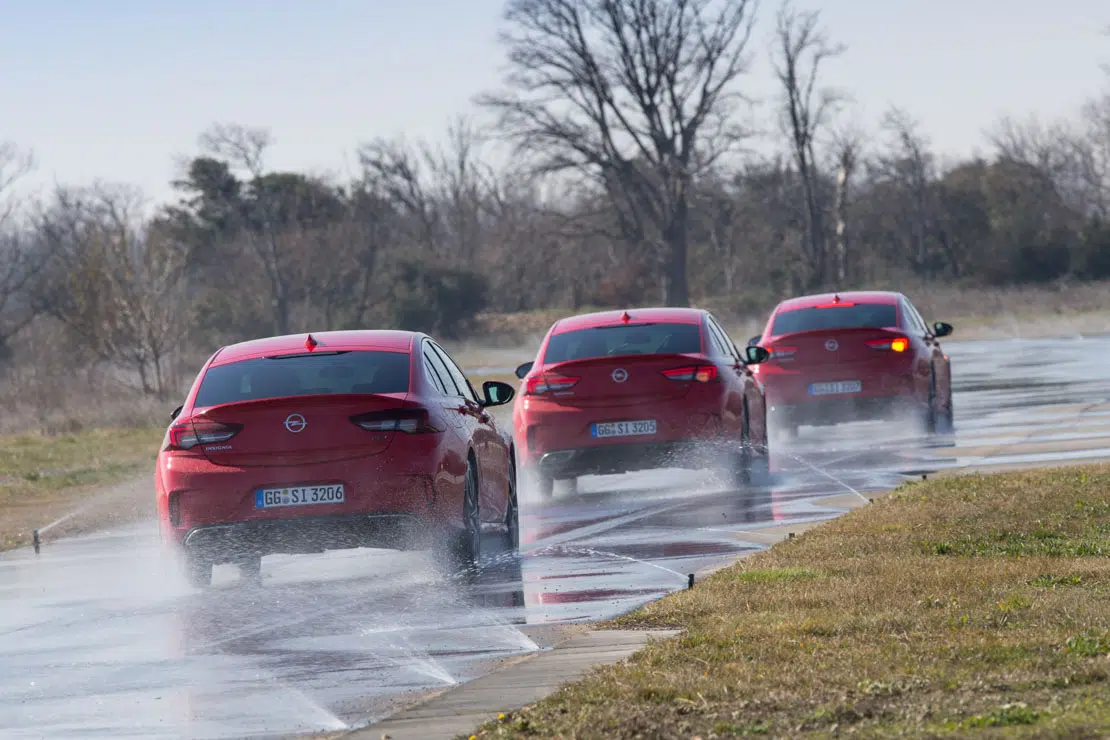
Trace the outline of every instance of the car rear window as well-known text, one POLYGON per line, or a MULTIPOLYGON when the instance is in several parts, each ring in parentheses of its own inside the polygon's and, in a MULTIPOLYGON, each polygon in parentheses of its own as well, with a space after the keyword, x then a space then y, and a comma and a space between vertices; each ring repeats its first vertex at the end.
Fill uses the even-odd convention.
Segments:
POLYGON ((276 358, 256 358, 209 368, 201 383, 195 403, 196 407, 208 407, 237 402, 289 396, 307 395, 404 393, 409 390, 409 353, 369 351, 351 351, 339 353, 301 354, 276 358))
POLYGON ((825 308, 813 307, 781 312, 776 315, 772 327, 772 334, 776 336, 799 332, 859 328, 879 328, 897 326, 897 312, 895 304, 862 303, 857 304, 833 306, 825 308))
POLYGON ((668 353, 701 353, 701 340, 700 329, 697 324, 655 323, 650 324, 607 326, 571 331, 552 335, 549 340, 543 362, 547 364, 609 356, 640 355, 668 353))

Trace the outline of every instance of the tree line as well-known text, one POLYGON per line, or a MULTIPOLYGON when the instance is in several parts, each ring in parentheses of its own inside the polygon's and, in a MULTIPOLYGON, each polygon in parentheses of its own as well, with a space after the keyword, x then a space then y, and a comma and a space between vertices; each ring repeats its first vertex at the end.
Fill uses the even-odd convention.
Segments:
MULTIPOLYGON (((208 348, 250 337, 326 328, 397 326, 459 337, 477 313, 714 301, 738 313, 766 309, 784 295, 906 276, 989 285, 1110 278, 1110 85, 1074 114, 1055 122, 1001 120, 987 135, 988 157, 949 162, 931 146, 922 123, 896 107, 870 126, 859 125, 845 89, 824 78, 828 60, 846 52, 815 12, 784 3, 770 19, 771 39, 756 34, 757 5, 751 0, 507 0, 502 38, 507 64, 503 84, 474 101, 483 121, 460 116, 439 145, 381 138, 358 147, 359 174, 347 182, 271 168, 267 160, 273 139, 265 128, 219 123, 205 132, 178 182, 175 201, 148 216, 141 193, 121 184, 61 188, 39 202, 0 205, 0 360, 10 358, 19 339, 37 330, 62 331, 89 361, 125 366, 145 392, 160 396, 176 392, 172 363, 184 348, 208 348), (775 99, 752 105, 750 61, 756 53, 770 53, 777 92, 775 99)), ((0 197, 32 165, 26 154, 10 143, 0 149, 0 197)))

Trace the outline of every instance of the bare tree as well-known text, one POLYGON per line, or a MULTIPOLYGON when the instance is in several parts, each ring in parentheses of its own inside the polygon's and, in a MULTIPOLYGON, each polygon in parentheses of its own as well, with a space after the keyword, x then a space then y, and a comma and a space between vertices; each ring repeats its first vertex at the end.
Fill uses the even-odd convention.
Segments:
POLYGON ((843 53, 846 47, 832 43, 820 25, 819 11, 796 11, 788 0, 780 9, 776 22, 775 45, 772 59, 782 95, 781 112, 782 125, 789 140, 792 156, 802 185, 806 219, 803 253, 809 265, 811 286, 825 282, 827 269, 827 254, 821 179, 815 148, 820 133, 844 99, 843 95, 830 89, 818 88, 819 70, 824 62, 843 53))
MULTIPOLYGON (((286 334, 291 331, 292 302, 292 281, 287 269, 287 244, 283 242, 283 231, 278 212, 280 205, 276 200, 256 190, 249 212, 239 214, 250 225, 239 233, 249 249, 261 263, 268 283, 275 333, 286 334)), ((273 143, 268 129, 231 124, 214 124, 200 136, 200 148, 204 154, 224 161, 243 172, 247 180, 257 188, 265 176, 265 154, 273 143)))
POLYGON ((931 189, 936 178, 935 163, 927 140, 920 131, 919 123, 907 112, 896 107, 891 109, 884 115, 882 126, 891 139, 887 152, 878 158, 879 176, 893 183, 903 195, 908 205, 906 219, 915 263, 920 271, 926 268, 928 236, 932 225, 931 189))
POLYGON ((88 190, 59 190, 52 206, 39 216, 37 225, 38 239, 50 245, 54 258, 52 272, 36 298, 43 311, 68 327, 74 336, 101 359, 135 371, 143 391, 164 398, 176 390, 166 364, 188 321, 184 278, 187 255, 183 246, 156 229, 148 229, 141 216, 141 199, 133 189, 100 185, 88 190))
POLYGON ((376 140, 360 147, 359 158, 363 168, 363 186, 385 198, 409 221, 413 246, 441 258, 471 261, 477 257, 483 238, 484 221, 490 196, 496 189, 496 175, 482 157, 482 135, 467 118, 458 118, 448 127, 448 145, 438 147, 422 142, 376 140))
POLYGON ((28 294, 49 258, 49 251, 29 237, 17 222, 22 200, 14 192, 18 182, 33 169, 34 161, 30 153, 22 151, 12 143, 0 142, 0 356, 6 353, 9 340, 31 322, 35 315, 34 306, 28 294))
POLYGON ((858 166, 863 139, 863 133, 857 128, 845 128, 836 133, 834 141, 834 159, 837 173, 835 205, 834 209, 836 220, 836 280, 842 288, 848 279, 849 232, 849 204, 852 182, 858 166))
POLYGON ((591 178, 613 194, 629 236, 644 240, 661 263, 663 303, 688 306, 687 263, 690 189, 698 173, 732 150, 746 132, 736 125, 735 112, 742 98, 736 84, 747 67, 746 53, 754 18, 753 0, 509 0, 504 18, 509 28, 501 35, 509 58, 504 92, 482 96, 478 102, 499 115, 502 130, 540 173, 573 173, 591 178))

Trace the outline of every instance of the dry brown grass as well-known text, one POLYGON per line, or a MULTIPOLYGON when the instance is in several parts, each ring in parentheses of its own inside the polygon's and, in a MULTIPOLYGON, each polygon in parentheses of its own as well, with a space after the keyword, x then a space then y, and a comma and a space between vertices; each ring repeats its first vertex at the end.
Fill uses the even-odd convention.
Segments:
POLYGON ((164 429, 148 428, 88 430, 77 433, 50 437, 36 435, 0 435, 0 550, 29 544, 32 531, 75 511, 80 513, 48 533, 53 537, 96 529, 107 524, 149 515, 153 505, 153 485, 145 474, 153 475, 154 460, 164 429))
POLYGON ((1110 668, 1110 466, 987 476, 975 475, 911 484, 868 506, 715 574, 696 586, 614 621, 615 626, 685 628, 684 636, 651 644, 623 665, 601 669, 544 701, 483 728, 478 737, 639 738, 643 737, 828 736, 840 735, 938 737, 978 728, 1011 736, 1095 737, 1110 728, 1110 697, 1105 690, 1110 668))
MULTIPOLYGON (((898 289, 910 297, 927 320, 943 320, 957 325, 954 341, 984 337, 1037 337, 1110 331, 1110 283, 1056 283, 1048 285, 1001 288, 982 288, 942 283, 890 280, 862 286, 868 289, 898 289)), ((498 363, 507 364, 508 351, 517 346, 527 356, 513 364, 531 359, 550 324, 564 316, 596 310, 591 308, 573 310, 563 308, 513 314, 483 314, 478 319, 471 342, 459 344, 469 355, 481 359, 483 352, 498 363)), ((715 296, 700 302, 721 318, 737 343, 745 343, 748 337, 760 333, 770 311, 783 296, 715 296)))

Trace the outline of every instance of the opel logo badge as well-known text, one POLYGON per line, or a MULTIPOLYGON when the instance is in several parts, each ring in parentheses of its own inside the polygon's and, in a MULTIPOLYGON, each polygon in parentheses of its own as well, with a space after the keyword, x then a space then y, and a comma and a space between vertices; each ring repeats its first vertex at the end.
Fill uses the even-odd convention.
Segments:
POLYGON ((298 433, 304 430, 307 425, 305 418, 299 414, 290 414, 284 421, 284 425, 287 430, 292 433, 298 433))
POLYGON ((622 383, 626 381, 628 377, 628 373, 625 369, 621 368, 617 368, 612 372, 611 377, 614 382, 618 383, 622 383))
POLYGON ((835 351, 838 349, 839 345, 836 339, 828 339, 825 344, 825 349, 829 351, 835 351))

